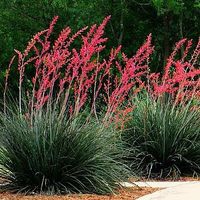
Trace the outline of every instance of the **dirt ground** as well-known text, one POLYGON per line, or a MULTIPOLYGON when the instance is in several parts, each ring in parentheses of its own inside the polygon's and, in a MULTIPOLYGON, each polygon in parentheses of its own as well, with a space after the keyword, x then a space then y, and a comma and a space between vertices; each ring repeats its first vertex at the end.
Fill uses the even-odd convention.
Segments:
POLYGON ((97 195, 83 194, 67 195, 59 196, 53 195, 55 196, 36 195, 26 196, 18 194, 2 193, 0 193, 0 200, 135 200, 140 197, 158 190, 159 189, 151 188, 140 188, 135 187, 131 188, 121 189, 118 194, 112 195, 97 195))

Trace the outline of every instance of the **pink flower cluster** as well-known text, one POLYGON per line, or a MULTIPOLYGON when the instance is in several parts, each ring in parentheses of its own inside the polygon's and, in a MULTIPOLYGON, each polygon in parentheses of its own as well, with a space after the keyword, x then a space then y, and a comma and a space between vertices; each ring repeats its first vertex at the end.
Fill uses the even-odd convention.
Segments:
MULTIPOLYGON (((27 66, 34 66, 34 74, 32 78, 32 90, 29 94, 30 116, 35 111, 42 109, 48 106, 55 106, 59 108, 60 118, 67 114, 70 117, 77 116, 83 108, 89 105, 91 112, 98 118, 97 110, 99 101, 105 108, 104 120, 112 119, 125 121, 128 114, 133 110, 134 106, 131 100, 142 89, 148 91, 152 97, 157 98, 167 93, 171 95, 177 102, 183 101, 192 96, 200 97, 200 78, 200 70, 198 67, 200 51, 200 40, 192 54, 191 59, 187 60, 193 41, 184 39, 177 43, 174 50, 169 58, 162 74, 158 73, 151 73, 148 66, 150 57, 153 52, 154 48, 151 43, 151 33, 147 38, 144 44, 138 49, 135 55, 129 58, 122 52, 121 46, 111 50, 109 56, 103 58, 101 53, 106 48, 105 44, 108 39, 103 37, 105 27, 110 17, 106 17, 100 25, 93 25, 86 33, 87 27, 80 30, 76 34, 71 34, 71 29, 68 27, 62 30, 57 39, 52 44, 51 37, 51 33, 59 17, 55 17, 47 30, 41 31, 34 36, 23 53, 15 49, 18 56, 19 86, 19 108, 22 113, 22 93, 24 80, 27 66), (74 41, 78 37, 81 38, 81 46, 73 49, 74 41), (185 48, 180 59, 176 58, 182 48, 185 48)), ((6 78, 6 88, 7 84, 8 75, 6 78)))
POLYGON ((182 39, 176 45, 172 53, 167 61, 163 74, 157 73, 152 73, 149 78, 150 84, 148 85, 148 89, 153 97, 157 98, 165 94, 169 94, 176 103, 186 102, 193 97, 199 99, 200 95, 200 70, 199 66, 200 52, 200 38, 196 47, 192 53, 191 59, 188 58, 189 52, 192 46, 192 40, 182 39), (179 53, 182 49, 184 49, 184 53, 179 53), (179 56, 179 59, 175 58, 177 57, 179 56))
POLYGON ((67 113, 71 116, 77 115, 84 106, 89 103, 91 106, 91 112, 96 115, 96 102, 100 99, 106 106, 105 119, 110 118, 114 113, 119 113, 122 105, 126 111, 130 111, 131 106, 130 102, 126 101, 130 95, 136 94, 139 88, 143 85, 142 78, 146 76, 148 67, 147 62, 151 53, 154 51, 151 45, 151 35, 149 35, 145 43, 137 52, 135 56, 128 58, 121 50, 121 46, 115 49, 112 49, 108 58, 103 59, 100 55, 104 48, 107 38, 103 38, 104 29, 110 17, 106 17, 99 26, 93 25, 86 34, 87 27, 82 29, 75 34, 71 36, 71 29, 68 27, 62 30, 56 41, 52 44, 50 37, 58 17, 55 17, 50 25, 49 29, 40 32, 34 36, 23 53, 19 51, 15 50, 18 55, 19 85, 19 105, 21 113, 22 93, 22 86, 26 71, 27 66, 33 65, 35 72, 32 78, 32 92, 29 96, 29 105, 31 105, 31 111, 37 110, 49 105, 59 105, 60 111, 60 117, 67 113), (82 42, 80 48, 71 48, 72 44, 77 37, 80 37, 82 42))

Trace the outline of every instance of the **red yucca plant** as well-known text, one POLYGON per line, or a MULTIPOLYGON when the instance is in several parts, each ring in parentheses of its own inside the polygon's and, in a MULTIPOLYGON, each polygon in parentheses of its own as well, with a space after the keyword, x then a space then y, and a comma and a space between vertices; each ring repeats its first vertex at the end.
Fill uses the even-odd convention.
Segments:
MULTIPOLYGON (((110 17, 106 17, 100 25, 93 25, 86 34, 87 27, 83 28, 73 35, 71 35, 71 29, 68 27, 62 30, 57 39, 52 43, 50 40, 50 36, 57 21, 58 17, 55 17, 51 23, 48 29, 38 33, 32 39, 23 53, 17 50, 14 51, 18 54, 19 86, 19 111, 22 112, 22 88, 27 66, 34 66, 35 73, 32 79, 32 90, 29 94, 30 116, 35 111, 52 104, 60 108, 60 117, 67 113, 69 117, 76 116, 86 104, 90 104, 91 112, 97 116, 97 102, 101 100, 101 104, 103 103, 106 107, 104 119, 108 119, 116 113, 120 116, 120 108, 123 104, 126 112, 131 112, 131 107, 128 101, 126 102, 128 96, 138 92, 143 85, 142 77, 146 76, 148 69, 147 61, 153 50, 151 43, 151 35, 149 35, 146 41, 137 52, 135 56, 128 58, 121 50, 121 46, 115 49, 111 49, 110 54, 107 59, 102 59, 100 54, 105 47, 105 43, 108 39, 103 37, 104 29, 110 17), (72 44, 77 37, 81 37, 81 44, 80 48, 71 48, 72 44), (111 72, 115 69, 115 73, 111 72)), ((124 110, 122 115, 124 117, 124 110)))
MULTIPOLYGON (((11 111, 11 116, 0 113, 2 132, 0 151, 2 155, 0 159, 0 178, 10 181, 5 187, 17 191, 27 191, 55 193, 67 193, 76 192, 105 194, 111 192, 117 187, 116 183, 125 181, 124 177, 129 176, 129 171, 122 160, 125 154, 123 141, 116 136, 116 131, 112 129, 112 125, 104 126, 96 120, 91 120, 92 123, 82 123, 82 118, 77 117, 85 108, 89 108, 91 113, 98 119, 102 112, 104 125, 114 119, 122 125, 127 116, 134 108, 130 100, 135 95, 143 88, 148 90, 153 96, 158 97, 167 92, 178 98, 179 93, 183 95, 198 91, 199 83, 199 72, 196 68, 199 56, 199 43, 190 60, 186 63, 185 59, 191 45, 189 41, 181 60, 175 61, 175 56, 179 48, 186 40, 180 41, 168 61, 163 76, 156 74, 149 74, 148 62, 153 50, 151 43, 151 35, 148 36, 146 41, 139 49, 133 57, 129 58, 123 53, 120 46, 111 50, 108 56, 102 56, 107 39, 103 37, 105 27, 110 17, 105 18, 100 26, 94 25, 86 32, 87 27, 72 35, 69 27, 63 29, 56 40, 52 42, 51 35, 58 18, 55 17, 47 30, 37 33, 29 43, 24 52, 15 50, 18 55, 19 87, 19 115, 11 111), (31 89, 25 91, 27 79, 27 68, 33 70, 33 76, 27 80, 31 83, 31 89), (24 113, 23 102, 24 97, 23 92, 27 92, 29 110, 24 113), (78 37, 81 42, 79 47, 73 43, 78 37)), ((4 106, 6 102, 6 92, 8 85, 8 75, 14 59, 13 57, 6 74, 6 82, 4 94, 4 106)), ((146 124, 151 126, 150 131, 155 124, 145 123, 145 128, 139 126, 143 134, 146 129, 146 124)), ((142 113, 142 121, 138 116, 134 119, 144 122, 142 113)))
POLYGON ((149 77, 149 81, 148 90, 155 99, 166 94, 170 95, 175 102, 175 103, 186 102, 193 97, 199 99, 200 95, 200 70, 199 66, 200 50, 200 38, 196 47, 192 53, 190 58, 187 57, 192 46, 192 40, 183 39, 176 43, 174 50, 167 61, 163 74, 157 73, 152 73, 149 77), (185 44, 185 49, 181 56, 178 60, 176 57, 179 52, 183 49, 185 44))

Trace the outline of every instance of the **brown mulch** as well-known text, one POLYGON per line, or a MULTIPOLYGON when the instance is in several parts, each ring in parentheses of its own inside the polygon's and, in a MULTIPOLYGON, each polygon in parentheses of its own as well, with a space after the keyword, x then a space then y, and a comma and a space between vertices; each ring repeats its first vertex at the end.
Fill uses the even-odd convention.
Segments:
MULTIPOLYGON (((56 195, 49 196, 51 195, 30 195, 14 194, 6 192, 0 193, 0 200, 135 200, 140 197, 154 192, 160 189, 155 188, 143 187, 140 187, 142 188, 137 187, 133 187, 129 188, 124 188, 119 191, 119 193, 112 195, 104 195, 84 194, 63 195, 60 196, 56 195)), ((134 177, 129 179, 131 182, 144 181, 200 181, 200 177, 180 177, 177 179, 168 178, 162 179, 157 178, 155 179, 147 179, 142 177, 138 178, 134 177)), ((1 184, 4 181, 0 180, 1 184)))
MULTIPOLYGON (((120 190, 119 193, 112 195, 104 195, 84 194, 63 195, 61 196, 55 195, 49 196, 51 195, 30 195, 14 194, 7 192, 0 193, 0 200, 135 200, 140 197, 154 192, 160 189, 155 188, 143 187, 140 187, 142 188, 137 187, 133 187, 129 188, 125 188, 120 190)), ((168 178, 162 179, 156 178, 158 179, 147 179, 142 177, 138 178, 134 177, 129 179, 131 182, 144 181, 200 181, 200 177, 181 177, 177 179, 168 178)), ((4 181, 0 180, 0 184, 4 181)))
POLYGON ((118 194, 110 195, 103 195, 83 194, 65 195, 59 196, 55 195, 51 196, 41 195, 33 195, 27 196, 18 194, 4 193, 0 193, 0 200, 135 200, 140 197, 154 192, 158 190, 159 189, 151 188, 145 188, 147 187, 140 188, 136 187, 132 187, 132 188, 121 189, 118 194))

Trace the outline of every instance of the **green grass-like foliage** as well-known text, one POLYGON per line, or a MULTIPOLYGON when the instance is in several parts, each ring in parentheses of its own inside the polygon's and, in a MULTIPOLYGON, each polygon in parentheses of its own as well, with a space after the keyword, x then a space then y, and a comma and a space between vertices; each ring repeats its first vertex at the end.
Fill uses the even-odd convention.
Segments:
POLYGON ((190 102, 186 105, 182 105, 176 106, 170 103, 170 101, 165 102, 160 100, 154 101, 147 97, 144 99, 139 99, 136 103, 137 106, 134 110, 131 119, 127 125, 127 128, 123 135, 124 140, 126 140, 128 146, 131 150, 128 159, 131 163, 131 166, 133 170, 138 172, 140 175, 148 177, 171 177, 175 178, 183 174, 192 175, 200 172, 200 114, 199 110, 194 110, 192 111, 190 102))
POLYGON ((13 114, 8 116, 1 116, 1 122, 0 173, 0 178, 7 180, 8 184, 5 185, 6 189, 16 192, 37 193, 61 194, 70 193, 94 193, 101 194, 110 193, 118 188, 118 183, 126 178, 128 171, 126 166, 121 162, 122 158, 122 146, 120 141, 110 127, 103 127, 102 124, 95 122, 84 124, 78 119, 71 121, 64 119, 59 120, 55 111, 46 113, 39 111, 33 119, 32 125, 27 117, 13 114))

